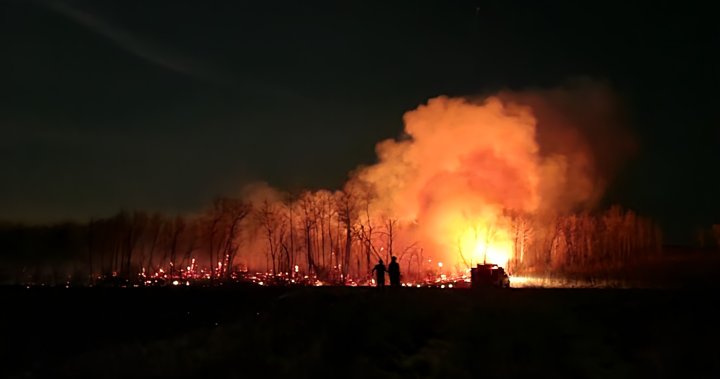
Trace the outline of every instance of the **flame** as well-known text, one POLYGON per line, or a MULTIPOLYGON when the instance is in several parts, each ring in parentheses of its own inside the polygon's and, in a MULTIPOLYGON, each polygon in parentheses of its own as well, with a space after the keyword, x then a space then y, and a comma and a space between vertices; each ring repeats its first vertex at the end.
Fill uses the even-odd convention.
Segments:
POLYGON ((381 142, 377 148, 381 162, 362 171, 359 175, 360 179, 371 184, 378 194, 375 208, 405 220, 418 220, 413 239, 431 243, 432 257, 447 263, 451 267, 466 267, 485 262, 506 265, 513 250, 509 221, 502 215, 505 210, 534 211, 540 205, 543 164, 535 137, 535 120, 530 109, 503 103, 499 98, 490 98, 480 104, 457 98, 439 97, 405 114, 405 130, 411 139, 401 141, 389 140, 381 142))
POLYGON ((514 244, 508 229, 498 229, 492 226, 488 221, 482 222, 471 223, 460 226, 454 232, 457 243, 457 249, 461 259, 469 266, 473 266, 480 263, 491 263, 506 267, 512 255, 514 244))
POLYGON ((551 207, 566 192, 573 161, 558 153, 542 153, 536 135, 537 120, 533 108, 505 101, 497 96, 478 102, 442 96, 431 100, 404 115, 406 139, 382 141, 376 147, 379 163, 360 169, 354 178, 375 191, 375 198, 371 206, 376 214, 387 215, 413 226, 405 237, 408 241, 422 241, 428 255, 458 270, 485 262, 507 267, 514 250, 512 222, 508 214, 535 214, 543 207, 551 207))

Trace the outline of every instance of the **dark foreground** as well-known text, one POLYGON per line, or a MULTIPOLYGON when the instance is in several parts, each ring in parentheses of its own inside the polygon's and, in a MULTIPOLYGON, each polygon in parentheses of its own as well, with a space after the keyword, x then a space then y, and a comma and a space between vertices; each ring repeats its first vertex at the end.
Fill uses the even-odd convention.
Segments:
POLYGON ((528 377, 616 378, 627 377, 720 377, 719 314, 714 291, 691 290, 578 290, 520 289, 474 292, 468 290, 400 289, 396 291, 353 288, 311 288, 288 290, 279 288, 212 289, 188 288, 105 289, 2 289, 2 377, 170 377, 216 378, 267 377, 419 378, 528 377))

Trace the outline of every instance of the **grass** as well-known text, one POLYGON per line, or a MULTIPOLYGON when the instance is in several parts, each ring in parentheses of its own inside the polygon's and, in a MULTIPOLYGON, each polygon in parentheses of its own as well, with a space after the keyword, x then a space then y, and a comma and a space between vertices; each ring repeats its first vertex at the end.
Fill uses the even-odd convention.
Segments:
MULTIPOLYGON (((530 376, 586 378, 675 377, 717 377, 720 372, 720 350, 714 345, 719 336, 714 293, 701 290, 523 289, 482 291, 427 289, 309 288, 293 290, 273 289, 174 289, 86 291, 49 291, 7 297, 30 314, 43 298, 46 306, 69 305, 65 310, 49 307, 44 315, 45 326, 29 333, 36 343, 26 343, 7 372, 20 377, 189 377, 388 378, 526 378, 530 376), (86 316, 86 321, 59 322, 59 311, 70 317, 86 316), (55 348, 33 349, 41 344, 55 348)), ((34 324, 33 317, 17 317, 13 330, 34 324)), ((5 341, 20 346, 20 338, 5 341)))

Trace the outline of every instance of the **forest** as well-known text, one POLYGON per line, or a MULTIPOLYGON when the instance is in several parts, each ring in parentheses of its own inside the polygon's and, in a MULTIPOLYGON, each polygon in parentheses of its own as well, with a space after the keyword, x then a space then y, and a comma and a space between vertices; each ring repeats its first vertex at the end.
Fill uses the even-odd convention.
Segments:
MULTIPOLYGON (((380 259, 389 262, 391 256, 397 256, 406 280, 420 280, 442 274, 461 275, 477 262, 457 244, 442 252, 413 232, 416 222, 393 218, 372 210, 372 193, 347 190, 341 191, 306 191, 297 196, 282 194, 236 198, 216 198, 210 207, 199 213, 172 216, 142 211, 122 211, 111 217, 46 225, 0 224, 0 233, 3 282, 15 283, 90 283, 97 278, 114 276, 132 280, 160 272, 171 277, 192 273, 209 280, 229 280, 234 273, 255 272, 310 275, 326 282, 341 284, 351 280, 362 282, 368 280, 371 268, 380 259)), ((655 256, 662 251, 662 232, 653 221, 617 205, 603 211, 536 215, 507 212, 502 216, 504 233, 512 238, 508 259, 502 263, 511 274, 561 275, 566 272, 614 268, 655 256)), ((482 235, 492 247, 495 234, 491 224, 482 235)))

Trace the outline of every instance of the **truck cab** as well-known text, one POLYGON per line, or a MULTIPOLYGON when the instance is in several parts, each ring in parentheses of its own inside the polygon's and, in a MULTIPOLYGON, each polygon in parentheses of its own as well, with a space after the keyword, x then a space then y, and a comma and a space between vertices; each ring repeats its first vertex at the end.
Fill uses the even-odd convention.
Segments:
POLYGON ((509 288, 510 284, 509 277, 503 268, 495 264, 479 264, 475 267, 471 268, 471 288, 509 288))

